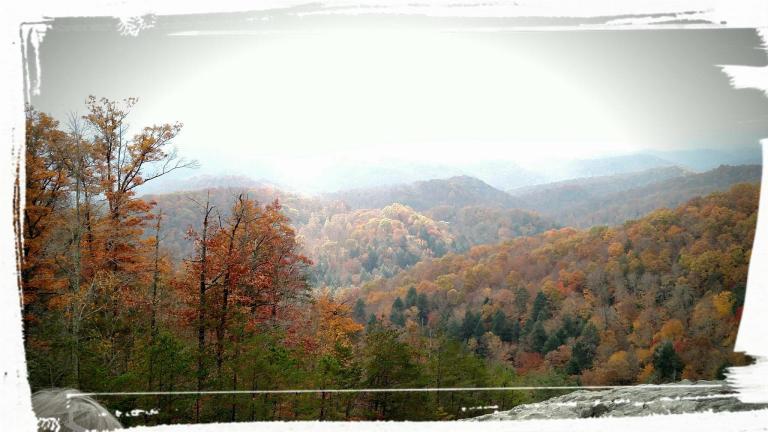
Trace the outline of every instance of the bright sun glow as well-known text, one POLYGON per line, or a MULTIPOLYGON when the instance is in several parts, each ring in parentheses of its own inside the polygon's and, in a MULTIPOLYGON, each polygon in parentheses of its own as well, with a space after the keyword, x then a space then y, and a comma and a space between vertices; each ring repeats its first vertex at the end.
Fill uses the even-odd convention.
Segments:
POLYGON ((625 140, 620 122, 611 115, 611 110, 567 78, 567 72, 557 72, 538 65, 532 56, 465 34, 430 31, 357 31, 242 35, 250 41, 232 53, 228 61, 202 66, 167 92, 166 100, 156 105, 160 111, 174 104, 176 116, 185 122, 184 151, 192 157, 213 145, 220 149, 219 160, 208 160, 210 166, 237 160, 240 165, 232 168, 245 169, 250 162, 270 160, 277 166, 287 163, 306 167, 291 174, 294 181, 309 182, 323 171, 327 161, 339 157, 355 160, 403 159, 447 163, 467 161, 504 159, 520 161, 622 150, 625 140))

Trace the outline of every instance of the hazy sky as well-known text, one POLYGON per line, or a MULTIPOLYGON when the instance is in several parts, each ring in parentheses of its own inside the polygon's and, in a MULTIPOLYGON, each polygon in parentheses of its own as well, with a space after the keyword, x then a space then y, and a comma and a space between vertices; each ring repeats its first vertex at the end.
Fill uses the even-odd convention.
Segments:
POLYGON ((560 31, 487 31, 503 27, 499 21, 337 17, 329 18, 230 15, 223 17, 196 17, 160 18, 155 27, 136 37, 118 36, 110 19, 56 19, 41 48, 42 78, 41 95, 32 98, 35 107, 59 116, 71 111, 82 113, 87 94, 116 98, 136 95, 141 99, 130 121, 133 126, 179 120, 186 125, 176 142, 182 155, 200 160, 204 172, 248 172, 258 166, 278 170, 289 165, 300 168, 294 175, 310 180, 330 167, 335 157, 366 161, 388 158, 458 164, 474 160, 528 160, 546 157, 582 158, 648 149, 717 148, 755 144, 760 137, 768 137, 768 101, 757 90, 733 90, 717 65, 732 64, 760 66, 768 64, 757 35, 750 30, 560 31))

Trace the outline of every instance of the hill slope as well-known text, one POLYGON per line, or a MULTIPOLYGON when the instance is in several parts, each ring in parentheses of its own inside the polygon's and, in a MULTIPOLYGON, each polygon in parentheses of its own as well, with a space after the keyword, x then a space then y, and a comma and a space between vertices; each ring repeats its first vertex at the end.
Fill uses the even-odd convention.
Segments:
POLYGON ((524 198, 527 205, 531 205, 533 197, 539 197, 542 203, 564 199, 575 201, 564 194, 574 192, 578 195, 590 198, 645 186, 654 183, 690 174, 690 172, 678 166, 654 168, 641 171, 621 174, 589 177, 585 177, 512 189, 507 192, 511 195, 524 198), (558 194, 553 198, 551 194, 558 194))
POLYGON ((518 206, 518 201, 506 193, 493 187, 478 179, 466 176, 458 176, 445 179, 438 179, 378 188, 350 190, 326 195, 327 199, 343 201, 353 209, 368 208, 381 208, 394 203, 406 205, 418 211, 426 210, 439 206, 447 205, 459 208, 469 206, 482 206, 498 208, 509 208, 518 206))
POLYGON ((711 379, 721 375, 724 365, 743 364, 744 357, 732 351, 744 295, 757 214, 759 187, 740 183, 726 192, 693 199, 673 210, 662 209, 621 226, 580 231, 569 228, 514 239, 499 245, 476 246, 465 254, 448 254, 441 258, 424 261, 394 277, 372 281, 350 295, 362 299, 370 313, 386 318, 395 316, 393 307, 403 302, 397 298, 425 296, 426 307, 417 311, 434 334, 442 332, 465 342, 483 356, 509 360, 522 373, 533 370, 553 371, 579 376, 583 384, 622 384, 680 379, 711 379))
MULTIPOLYGON (((504 209, 493 207, 466 207, 444 206, 421 213, 406 205, 391 203, 380 208, 364 209, 352 209, 343 201, 305 197, 268 187, 254 188, 225 188, 144 196, 149 200, 155 201, 165 215, 163 229, 163 247, 171 251, 176 261, 187 257, 193 252, 193 243, 185 238, 189 228, 198 228, 201 220, 200 204, 209 199, 216 208, 216 214, 225 218, 228 214, 233 198, 242 192, 263 203, 279 199, 284 212, 295 226, 304 251, 316 264, 311 270, 314 284, 333 286, 356 285, 377 277, 389 277, 423 259, 441 256, 448 252, 459 252, 477 244, 496 243, 522 235, 536 234, 555 227, 554 223, 528 211, 504 209)), ((470 179, 470 183, 483 184, 470 179)), ((481 185, 481 190, 489 190, 481 185)))
POLYGON ((615 225, 630 219, 636 219, 656 209, 666 207, 675 207, 696 196, 705 195, 712 192, 725 190, 735 184, 744 182, 760 183, 762 167, 758 165, 746 165, 744 166, 722 166, 710 171, 698 174, 684 172, 678 168, 664 168, 628 175, 595 178, 561 182, 513 191, 515 197, 522 202, 521 208, 536 211, 563 225, 586 227, 598 225, 615 225))

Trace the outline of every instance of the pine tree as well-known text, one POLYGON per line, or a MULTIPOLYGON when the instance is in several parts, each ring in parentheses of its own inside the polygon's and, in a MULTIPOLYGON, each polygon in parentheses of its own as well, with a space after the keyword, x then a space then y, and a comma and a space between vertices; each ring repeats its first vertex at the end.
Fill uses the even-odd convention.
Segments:
POLYGON ((426 325, 428 320, 428 315, 430 311, 429 302, 426 294, 422 293, 418 296, 416 303, 416 307, 418 308, 418 319, 420 325, 426 325))
POLYGON ((683 363, 670 341, 665 341, 654 350, 652 362, 658 380, 663 382, 668 381, 674 381, 678 380, 683 369, 684 364, 683 363))
POLYGON ((395 325, 402 327, 405 325, 404 304, 400 297, 397 297, 394 301, 391 309, 390 318, 390 322, 395 325))
POLYGON ((405 303, 404 305, 405 309, 409 309, 417 304, 417 292, 415 288, 416 287, 411 286, 408 290, 405 299, 405 303))
POLYGON ((353 311, 353 317, 357 322, 361 324, 366 322, 366 307, 365 302, 362 298, 358 298, 355 304, 353 311))

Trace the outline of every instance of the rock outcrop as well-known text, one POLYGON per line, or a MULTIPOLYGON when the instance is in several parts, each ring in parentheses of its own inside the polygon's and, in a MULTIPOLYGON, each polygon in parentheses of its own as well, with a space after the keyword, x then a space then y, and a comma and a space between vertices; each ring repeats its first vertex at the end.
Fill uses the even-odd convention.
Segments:
POLYGON ((735 393, 724 381, 701 381, 695 382, 683 381, 678 383, 663 386, 641 385, 632 387, 601 390, 581 390, 546 400, 539 403, 520 405, 508 411, 497 412, 466 420, 474 421, 507 420, 587 418, 594 417, 614 417, 688 413, 697 412, 743 411, 768 408, 767 404, 750 404, 741 402, 736 398, 735 393))

